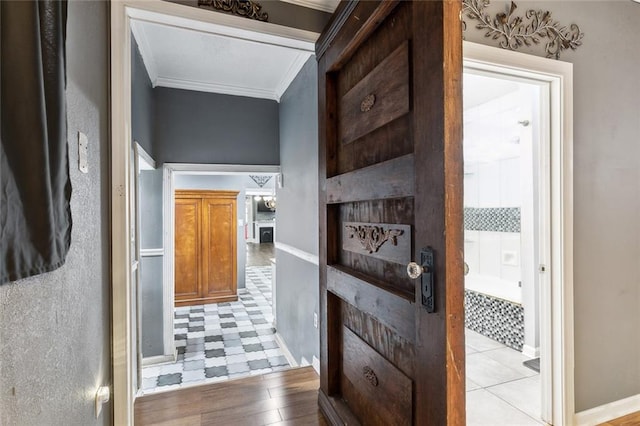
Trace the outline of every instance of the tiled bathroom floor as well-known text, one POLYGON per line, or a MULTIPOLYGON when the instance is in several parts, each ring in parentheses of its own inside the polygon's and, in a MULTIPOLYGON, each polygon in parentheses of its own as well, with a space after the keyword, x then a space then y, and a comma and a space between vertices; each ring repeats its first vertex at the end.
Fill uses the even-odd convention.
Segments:
POLYGON ((522 365, 522 362, 528 359, 521 353, 471 330, 466 330, 466 354, 467 426, 516 426, 545 425, 540 418, 541 407, 540 374, 522 365))
POLYGON ((147 394, 197 384, 211 383, 237 377, 260 374, 284 369, 290 367, 288 362, 275 340, 275 330, 272 325, 273 321, 272 306, 271 267, 246 267, 246 288, 238 290, 239 298, 237 302, 181 307, 176 308, 174 321, 176 345, 178 350, 178 359, 175 363, 144 367, 142 371, 142 393, 147 394))

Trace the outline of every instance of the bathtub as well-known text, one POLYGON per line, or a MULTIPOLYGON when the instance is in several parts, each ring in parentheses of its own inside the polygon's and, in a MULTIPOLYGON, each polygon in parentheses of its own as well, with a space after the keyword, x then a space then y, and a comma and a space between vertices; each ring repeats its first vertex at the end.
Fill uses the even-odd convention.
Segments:
POLYGON ((474 274, 470 274, 465 277, 465 289, 508 301, 518 304, 522 304, 522 289, 518 281, 513 281, 503 280, 497 277, 485 275, 474 274))

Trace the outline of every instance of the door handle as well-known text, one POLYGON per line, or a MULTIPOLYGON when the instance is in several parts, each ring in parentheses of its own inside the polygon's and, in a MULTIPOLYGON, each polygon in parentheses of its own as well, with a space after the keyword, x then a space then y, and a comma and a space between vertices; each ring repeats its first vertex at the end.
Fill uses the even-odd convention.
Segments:
POLYGON ((435 312, 434 283, 433 284, 434 272, 434 255, 432 247, 425 247, 420 252, 420 263, 414 262, 410 262, 407 266, 407 274, 412 279, 421 279, 421 292, 422 304, 429 314, 435 312))

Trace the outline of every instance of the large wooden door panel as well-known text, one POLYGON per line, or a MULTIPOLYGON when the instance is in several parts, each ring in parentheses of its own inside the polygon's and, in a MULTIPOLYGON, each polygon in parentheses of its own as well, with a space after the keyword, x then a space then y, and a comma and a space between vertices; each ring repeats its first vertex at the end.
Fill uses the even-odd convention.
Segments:
POLYGON ((236 244, 237 237, 236 218, 237 216, 235 199, 204 199, 204 214, 208 217, 205 221, 207 227, 204 231, 203 243, 206 247, 207 258, 204 265, 204 292, 206 296, 215 298, 235 296, 237 278, 236 244))
POLYGON ((200 294, 199 262, 200 250, 200 227, 201 201, 197 199, 176 199, 175 210, 176 223, 175 230, 175 301, 192 299, 196 297, 200 294))
POLYGON ((465 423, 464 394, 464 338, 462 256, 462 235, 461 44, 460 1, 433 1, 405 2, 342 2, 316 47, 319 62, 320 178, 320 226, 321 380, 320 403, 323 411, 332 424, 429 425, 456 425, 465 423), (435 298, 435 313, 423 307, 421 278, 413 280, 407 275, 407 263, 419 260, 423 247, 431 247, 435 261, 432 273, 435 298))

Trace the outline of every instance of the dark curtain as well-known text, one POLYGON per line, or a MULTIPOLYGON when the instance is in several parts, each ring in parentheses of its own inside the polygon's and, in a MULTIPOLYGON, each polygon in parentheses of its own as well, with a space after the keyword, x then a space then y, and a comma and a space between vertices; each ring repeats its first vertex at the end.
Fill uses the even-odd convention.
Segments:
POLYGON ((53 270, 63 265, 70 246, 71 234, 70 185, 67 147, 65 50, 67 7, 66 1, 0 1, 0 93, 1 103, 0 126, 0 284, 53 270))

